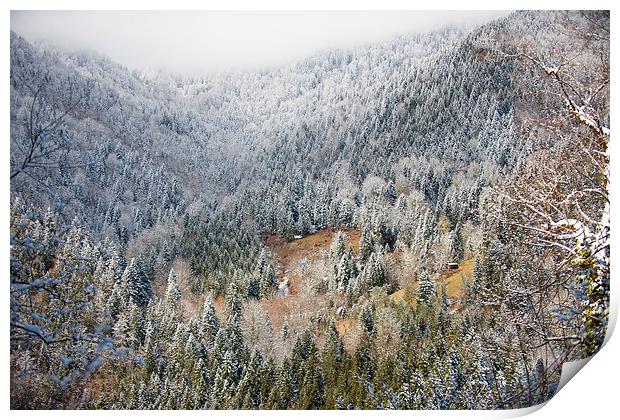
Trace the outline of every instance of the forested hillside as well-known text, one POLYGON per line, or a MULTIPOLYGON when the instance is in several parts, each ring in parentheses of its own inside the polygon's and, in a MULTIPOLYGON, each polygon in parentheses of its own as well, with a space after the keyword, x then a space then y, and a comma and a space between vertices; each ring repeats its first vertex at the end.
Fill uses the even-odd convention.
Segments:
POLYGON ((98 55, 64 52, 50 45, 33 44, 11 31, 11 221, 11 406, 17 408, 189 409, 386 408, 397 409, 518 408, 543 402, 554 394, 563 362, 594 354, 602 344, 607 324, 609 293, 609 12, 518 12, 480 27, 398 37, 380 44, 348 50, 326 51, 290 65, 270 70, 192 77, 135 72, 98 55))

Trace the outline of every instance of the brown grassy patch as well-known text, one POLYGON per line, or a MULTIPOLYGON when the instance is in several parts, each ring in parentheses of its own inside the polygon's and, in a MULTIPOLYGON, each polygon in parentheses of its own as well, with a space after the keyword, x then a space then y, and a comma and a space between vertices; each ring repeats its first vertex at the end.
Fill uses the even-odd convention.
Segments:
POLYGON ((359 332, 358 320, 354 318, 355 319, 342 319, 337 321, 337 329, 343 341, 345 351, 352 353, 357 345, 359 332))
POLYGON ((473 270, 475 262, 475 258, 470 258, 472 259, 465 260, 460 263, 458 269, 445 271, 440 275, 440 281, 442 281, 446 284, 448 296, 452 299, 458 298, 464 296, 464 286, 462 278, 466 278, 473 279, 473 270))
MULTIPOLYGON (((264 241, 270 252, 270 257, 275 269, 277 280, 281 281, 287 277, 289 281, 289 296, 274 296, 262 301, 263 306, 270 318, 274 331, 279 331, 285 319, 289 319, 289 324, 292 329, 299 319, 306 316, 299 312, 306 312, 309 318, 327 310, 331 300, 338 303, 338 296, 315 294, 309 291, 311 279, 318 276, 315 264, 321 264, 326 257, 337 230, 325 229, 299 239, 288 241, 276 235, 270 235, 264 241)), ((343 230, 347 237, 346 244, 352 248, 354 252, 358 252, 361 231, 355 229, 343 230)))
MULTIPOLYGON (((279 236, 273 235, 268 236, 265 241, 266 246, 272 251, 273 261, 277 279, 281 282, 286 276, 289 281, 289 290, 291 295, 298 293, 307 275, 308 266, 310 262, 322 256, 322 254, 328 252, 337 230, 325 229, 312 234, 289 242, 279 236), (305 264, 301 263, 303 259, 307 260, 305 264)), ((348 230, 343 230, 347 238, 346 244, 352 248, 356 254, 359 250, 359 241, 362 231, 355 229, 348 230)))
MULTIPOLYGON (((471 258, 460 263, 458 269, 444 271, 439 276, 437 283, 438 291, 442 284, 446 284, 446 291, 449 298, 453 301, 458 301, 464 294, 464 289, 463 278, 473 278, 473 268, 475 263, 475 259, 471 258)), ((415 295, 417 288, 417 280, 415 282, 391 294, 390 298, 397 303, 403 302, 415 308, 416 302, 415 295)), ((454 303, 453 307, 458 306, 454 303)))
POLYGON ((394 302, 399 303, 403 302, 412 306, 415 306, 415 299, 411 299, 411 298, 407 292, 408 290, 406 287, 395 292, 390 295, 391 298, 394 302))

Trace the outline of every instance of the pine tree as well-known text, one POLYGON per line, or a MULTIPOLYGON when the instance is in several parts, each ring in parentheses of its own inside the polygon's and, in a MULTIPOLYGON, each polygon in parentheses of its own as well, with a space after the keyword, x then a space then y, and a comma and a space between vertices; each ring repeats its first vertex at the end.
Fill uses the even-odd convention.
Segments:
POLYGON ((353 398, 355 408, 370 408, 373 390, 372 386, 375 374, 375 360, 372 349, 372 340, 368 332, 368 326, 364 326, 362 332, 361 337, 353 358, 353 364, 352 373, 355 379, 350 393, 353 398))
POLYGON ((114 326, 113 330, 115 342, 120 346, 135 349, 140 345, 142 333, 142 318, 139 307, 131 301, 128 308, 123 312, 121 312, 114 326))
POLYGON ((395 404, 395 408, 399 410, 410 410, 415 409, 414 404, 414 391, 409 379, 409 373, 405 370, 404 370, 401 387, 399 388, 395 404))
POLYGON ((360 324, 362 327, 364 333, 371 337, 374 335, 376 326, 375 327, 374 312, 374 308, 373 304, 369 301, 367 301, 362 308, 359 317, 360 324))
POLYGON ((210 293, 205 300, 202 313, 201 318, 200 326, 202 334, 208 346, 212 345, 218 332, 220 328, 220 324, 216 314, 215 307, 213 303, 212 295, 210 293))
MULTIPOLYGON (((109 312, 105 313, 107 302, 113 294, 115 285, 121 279, 120 266, 120 262, 117 255, 113 255, 107 262, 102 258, 100 258, 97 264, 97 268, 94 274, 94 277, 98 282, 96 301, 96 306, 102 310, 102 316, 106 318, 99 321, 104 323, 108 321, 107 316, 112 316, 109 312)), ((112 302, 109 311, 113 308, 116 309, 117 302, 112 302)), ((118 290, 117 293, 121 293, 118 290)))
POLYGON ((216 334, 214 340, 213 345, 210 350, 209 367, 209 372, 215 372, 215 371, 221 363, 225 352, 228 346, 225 328, 220 328, 216 334))
POLYGON ((303 370, 303 378, 300 391, 300 409, 322 409, 325 403, 325 384, 323 372, 321 366, 320 360, 316 351, 312 351, 308 357, 303 370))
POLYGON ((265 248, 264 247, 260 249, 259 255, 257 261, 256 267, 256 271, 260 277, 262 274, 267 266, 267 257, 265 252, 265 248))
POLYGON ((293 400, 293 395, 295 386, 293 383, 291 372, 291 365, 289 360, 285 359, 277 373, 275 384, 269 396, 269 408, 274 409, 281 410, 293 408, 291 405, 293 400))
POLYGON ((192 371, 190 384, 191 383, 193 388, 194 398, 197 402, 198 408, 203 408, 208 401, 209 390, 208 375, 207 369, 205 364, 202 358, 197 360, 192 371))
POLYGON ((128 285, 129 294, 133 302, 140 306, 146 305, 149 301, 152 295, 152 289, 149 281, 136 258, 132 258, 125 270, 122 277, 122 281, 128 285))
POLYGON ((114 285, 111 293, 106 303, 105 307, 105 311, 112 321, 117 318, 122 307, 126 307, 129 302, 130 298, 129 284, 127 283, 128 279, 124 274, 121 278, 116 281, 114 285))
POLYGON ((364 269, 363 275, 364 279, 364 283, 368 288, 379 287, 384 285, 387 281, 387 274, 384 266, 382 262, 379 258, 376 253, 372 253, 364 269))
POLYGON ((251 357, 248 365, 244 372, 243 377, 238 387, 233 401, 232 406, 238 409, 259 409, 261 405, 261 385, 260 381, 261 377, 261 372, 263 368, 263 357, 256 351, 254 351, 251 357))
POLYGON ((227 350, 222 359, 222 363, 217 366, 216 374, 215 375, 210 399, 211 403, 211 408, 220 409, 224 409, 229 408, 230 404, 235 393, 238 379, 237 372, 238 364, 234 354, 231 350, 227 350))
POLYGON ((289 325, 287 320, 285 320, 282 325, 280 333, 280 337, 284 340, 288 339, 289 335, 289 325))
POLYGON ((372 232, 374 240, 379 246, 390 245, 390 237, 388 229, 382 216, 378 215, 374 217, 372 225, 372 232))
POLYGON ((142 357, 144 361, 144 365, 147 376, 154 372, 157 368, 159 356, 158 339, 155 322, 151 321, 147 323, 144 343, 142 349, 142 357))
POLYGON ((464 255, 464 247, 463 240, 461 232, 461 226, 458 222, 456 226, 451 232, 449 237, 449 241, 450 257, 452 261, 457 262, 462 260, 464 255))
POLYGON ((227 340, 227 348, 235 358, 231 361, 235 363, 234 368, 234 379, 239 380, 242 370, 242 364, 246 357, 246 347, 243 338, 242 330, 240 324, 240 317, 234 316, 230 317, 226 328, 227 340))
POLYGON ((172 268, 169 273, 165 295, 165 299, 167 304, 177 308, 179 302, 181 298, 181 292, 179 288, 176 274, 173 268, 172 268))
POLYGON ((253 273, 248 276, 247 281, 247 295, 249 298, 253 298, 257 299, 261 297, 260 278, 259 278, 255 275, 253 273))
POLYGON ((359 255, 360 261, 363 265, 368 259, 374 250, 374 245, 373 241, 372 236, 369 231, 365 226, 361 234, 359 248, 359 255))
POLYGON ((482 286, 484 281, 484 274, 483 267, 481 262, 480 255, 477 255, 475 261, 473 272, 473 286, 474 292, 477 296, 482 290, 482 286))
POLYGON ((342 293, 347 291, 350 281, 356 277, 358 273, 357 267, 354 259, 350 248, 349 251, 343 254, 339 263, 337 272, 336 277, 337 286, 337 290, 342 293))
POLYGON ((331 262, 332 261, 334 265, 334 273, 337 274, 339 264, 342 258, 345 253, 345 234, 341 231, 337 231, 333 239, 330 249, 331 262))
POLYGON ((337 329, 335 318, 331 318, 328 326, 327 335, 322 353, 322 358, 324 369, 325 394, 325 408, 334 408, 336 404, 336 392, 337 382, 344 357, 344 346, 337 329))
POLYGON ((228 313, 229 320, 233 318, 240 319, 241 315, 242 306, 242 302, 237 283, 233 281, 229 285, 226 295, 226 306, 228 313))
POLYGON ((412 378, 411 387, 413 391, 413 406, 412 408, 417 410, 432 409, 432 404, 428 395, 429 388, 424 378, 420 372, 415 372, 412 378))
POLYGON ((442 284, 440 288, 439 301, 440 310, 438 317, 438 324, 442 337, 446 335, 448 328, 449 330, 451 320, 448 312, 450 304, 450 301, 448 297, 446 284, 442 284))
POLYGON ((194 367, 197 361, 201 359, 201 352, 193 333, 190 331, 186 341, 183 353, 184 353, 184 361, 183 366, 188 370, 193 370, 194 367))
POLYGON ((426 271, 423 271, 418 281, 417 300, 418 305, 432 305, 436 298, 436 290, 435 283, 426 271))
POLYGON ((275 289, 276 283, 275 277, 274 270, 271 264, 267 263, 261 274, 259 283, 260 297, 267 297, 271 295, 275 289))
POLYGON ((171 345, 169 348, 169 355, 173 362, 181 366, 182 366, 185 361, 185 347, 186 341, 189 335, 185 328, 184 324, 178 323, 175 332, 171 340, 171 345))

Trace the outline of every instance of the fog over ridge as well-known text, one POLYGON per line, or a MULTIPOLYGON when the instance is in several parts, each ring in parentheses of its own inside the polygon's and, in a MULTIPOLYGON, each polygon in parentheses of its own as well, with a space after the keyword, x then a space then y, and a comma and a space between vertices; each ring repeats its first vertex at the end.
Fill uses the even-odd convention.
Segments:
POLYGON ((462 27, 480 24, 504 15, 509 12, 495 11, 285 11, 227 12, 223 11, 11 11, 11 29, 31 41, 43 40, 69 51, 93 51, 104 55, 132 69, 162 71, 195 75, 234 70, 257 70, 285 65, 323 50, 335 48, 350 48, 390 39, 398 35, 426 32, 447 27, 462 27))

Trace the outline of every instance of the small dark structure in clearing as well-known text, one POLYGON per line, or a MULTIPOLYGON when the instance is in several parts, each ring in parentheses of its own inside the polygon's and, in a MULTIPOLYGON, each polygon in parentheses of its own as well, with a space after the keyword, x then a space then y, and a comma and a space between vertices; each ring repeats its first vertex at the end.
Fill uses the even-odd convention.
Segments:
POLYGON ((452 262, 448 263, 448 268, 452 270, 457 269, 459 268, 459 264, 456 262, 452 262))

